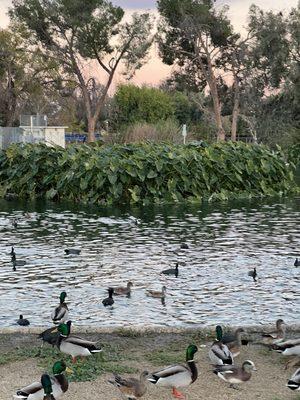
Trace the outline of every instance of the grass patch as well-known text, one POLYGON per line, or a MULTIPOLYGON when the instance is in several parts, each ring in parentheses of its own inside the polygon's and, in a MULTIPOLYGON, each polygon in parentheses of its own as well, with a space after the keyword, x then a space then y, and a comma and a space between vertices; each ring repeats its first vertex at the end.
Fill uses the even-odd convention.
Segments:
POLYGON ((95 380, 100 375, 104 373, 116 373, 120 374, 129 373, 136 373, 138 369, 125 365, 125 359, 129 359, 119 352, 119 347, 105 346, 103 353, 98 353, 82 360, 78 360, 77 364, 72 364, 71 357, 60 352, 59 352, 57 348, 52 348, 49 346, 42 347, 44 348, 36 347, 14 350, 12 352, 3 354, 0 357, 0 365, 1 365, 33 358, 37 358, 37 362, 38 366, 51 373, 54 362, 60 360, 64 360, 69 367, 73 370, 73 373, 67 377, 70 382, 82 382, 95 380))
POLYGON ((184 362, 185 358, 185 356, 184 352, 178 351, 180 352, 171 351, 164 349, 163 350, 159 350, 148 353, 146 353, 145 358, 154 365, 158 366, 174 364, 180 363, 184 362))

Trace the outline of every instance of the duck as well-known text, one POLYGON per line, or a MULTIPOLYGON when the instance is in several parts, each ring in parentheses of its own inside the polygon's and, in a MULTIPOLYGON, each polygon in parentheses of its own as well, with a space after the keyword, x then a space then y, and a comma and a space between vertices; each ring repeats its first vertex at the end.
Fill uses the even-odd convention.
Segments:
MULTIPOLYGON (((57 326, 53 326, 53 327, 47 329, 38 335, 39 336, 37 337, 43 341, 42 345, 42 347, 44 343, 47 343, 53 346, 53 347, 57 344, 60 334, 57 329, 57 326)), ((70 335, 71 331, 71 321, 67 321, 66 324, 68 328, 68 335, 70 335)))
POLYGON ((53 377, 51 377, 47 374, 43 374, 40 382, 35 382, 17 391, 17 393, 12 397, 16 400, 43 400, 48 398, 54 400, 60 399, 63 394, 67 392, 69 384, 67 379, 64 374, 65 370, 68 373, 72 373, 73 371, 67 367, 64 361, 58 361, 54 363, 52 370, 53 370, 53 377))
POLYGON ((296 370, 296 371, 288 381, 287 386, 290 389, 294 391, 299 391, 300 389, 300 368, 296 370))
POLYGON ((114 304, 114 300, 112 296, 113 296, 114 292, 114 289, 113 288, 109 288, 108 290, 109 296, 102 301, 102 304, 105 306, 110 306, 114 304))
POLYGON ((89 341, 76 336, 70 335, 70 330, 71 322, 69 327, 67 324, 60 324, 57 329, 60 334, 57 344, 58 349, 63 353, 67 354, 72 356, 73 363, 76 363, 78 357, 85 357, 90 356, 93 354, 101 352, 103 349, 96 347, 97 342, 89 341))
POLYGON ((114 378, 107 381, 112 384, 119 389, 123 397, 129 400, 137 399, 142 397, 146 393, 147 389, 146 384, 147 377, 149 376, 149 372, 144 370, 141 374, 139 379, 128 377, 130 378, 123 378, 118 375, 114 375, 114 378))
POLYGON ((262 333, 263 343, 270 345, 279 343, 283 341, 284 341, 286 334, 286 325, 282 319, 278 319, 276 322, 276 330, 272 332, 267 333, 265 332, 262 333))
POLYGON ((13 264, 14 269, 17 266, 23 266, 27 264, 28 263, 24 260, 17 260, 16 258, 16 254, 14 253, 11 258, 11 261, 13 264))
POLYGON ((221 342, 227 346, 231 353, 234 358, 240 354, 240 348, 242 344, 241 335, 245 332, 243 328, 237 328, 234 333, 228 333, 223 336, 222 337, 221 342))
POLYGON ((149 290, 146 291, 146 295, 149 297, 164 299, 166 295, 166 290, 167 290, 166 286, 162 286, 162 290, 161 291, 149 290))
POLYGON ((163 270, 161 273, 165 275, 175 275, 176 279, 177 278, 179 274, 179 270, 178 269, 179 265, 180 264, 176 263, 175 268, 167 269, 168 270, 163 270))
POLYGON ((176 364, 157 371, 152 373, 148 379, 152 383, 164 387, 172 388, 173 397, 180 399, 185 399, 185 396, 176 389, 181 388, 187 387, 193 383, 197 380, 198 374, 197 368, 194 359, 194 355, 198 350, 197 346, 192 344, 193 345, 189 345, 186 351, 186 364, 176 364))
MULTIPOLYGON (((131 288, 133 287, 133 283, 128 281, 127 286, 123 287, 124 286, 115 287, 111 288, 113 289, 113 294, 116 295, 130 295, 131 293, 131 288)), ((111 289, 110 287, 109 289, 111 289)))
POLYGON ((16 219, 12 219, 12 223, 11 221, 13 228, 17 228, 18 227, 18 223, 16 219))
POLYGON ((300 261, 297 257, 294 263, 295 268, 296 267, 300 267, 300 261))
POLYGON ((253 269, 254 270, 252 270, 248 272, 248 276, 252 277, 255 282, 257 281, 257 271, 255 266, 253 269))
POLYGON ((189 247, 187 243, 182 243, 180 246, 181 249, 189 249, 189 247))
POLYGON ((67 304, 65 303, 65 299, 67 296, 67 294, 64 290, 60 295, 60 303, 53 311, 51 315, 51 318, 54 324, 60 324, 65 322, 68 320, 68 316, 69 312, 67 304))
POLYGON ((235 387, 234 384, 238 384, 246 382, 250 380, 252 375, 252 371, 256 371, 257 370, 254 363, 250 360, 245 360, 241 367, 233 365, 221 365, 216 367, 213 372, 220 378, 229 383, 230 383, 230 387, 235 387))
POLYGON ((11 256, 12 257, 16 257, 16 252, 15 254, 14 246, 11 247, 11 252, 9 253, 11 256))
POLYGON ((78 255, 82 252, 81 251, 80 249, 69 248, 71 249, 66 249, 64 250, 67 255, 78 255))
POLYGON ((30 324, 29 320, 28 319, 24 319, 22 314, 21 316, 20 314, 18 321, 17 319, 17 324, 21 326, 29 326, 30 324))
POLYGON ((222 331, 222 327, 218 325, 216 328, 217 339, 215 340, 209 350, 208 354, 211 361, 213 365, 233 365, 234 363, 233 359, 233 355, 227 346, 227 345, 222 343, 222 337, 223 333, 222 331))
POLYGON ((289 369, 288 368, 296 365, 299 363, 300 351, 300 338, 296 339, 294 339, 281 342, 271 345, 271 348, 276 351, 281 353, 284 356, 290 356, 294 358, 290 360, 285 364, 285 369, 289 369))

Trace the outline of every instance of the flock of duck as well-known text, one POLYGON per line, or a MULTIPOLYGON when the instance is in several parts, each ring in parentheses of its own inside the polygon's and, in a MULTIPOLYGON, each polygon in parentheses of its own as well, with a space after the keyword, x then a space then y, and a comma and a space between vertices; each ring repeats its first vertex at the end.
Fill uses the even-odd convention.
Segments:
MULTIPOLYGON (((147 391, 147 382, 160 386, 172 389, 172 396, 178 399, 185 399, 185 397, 178 389, 187 387, 198 379, 198 370, 194 358, 198 348, 194 343, 186 348, 186 363, 172 365, 154 372, 143 371, 139 378, 125 378, 115 375, 108 382, 118 388, 122 396, 128 400, 140 399, 147 391)), ((233 388, 237 388, 237 385, 249 381, 256 368, 254 362, 250 360, 245 360, 240 367, 235 364, 235 358, 240 354, 242 345, 248 344, 249 340, 241 339, 246 330, 239 328, 234 331, 236 332, 223 334, 222 326, 216 326, 216 338, 209 347, 208 356, 213 366, 212 372, 225 381, 233 388)), ((64 290, 60 295, 59 305, 53 310, 51 317, 54 325, 38 335, 42 341, 58 348, 60 352, 71 356, 72 362, 76 363, 78 358, 83 358, 91 356, 104 350, 97 342, 93 342, 71 334, 72 323, 69 319, 69 310, 66 301, 67 294, 64 290)), ((43 374, 39 382, 35 382, 17 391, 13 398, 17 400, 58 400, 68 389, 69 384, 65 373, 73 373, 64 361, 56 361, 53 366, 53 375, 43 374)), ((285 356, 295 356, 285 366, 294 366, 299 362, 300 352, 300 338, 296 339, 286 340, 286 325, 283 320, 276 320, 276 331, 261 333, 261 343, 273 350, 281 353, 285 356)), ((300 390, 300 367, 288 381, 287 387, 293 390, 300 390)), ((120 294, 127 294, 131 287, 130 282, 126 287, 118 288, 116 292, 120 294)))

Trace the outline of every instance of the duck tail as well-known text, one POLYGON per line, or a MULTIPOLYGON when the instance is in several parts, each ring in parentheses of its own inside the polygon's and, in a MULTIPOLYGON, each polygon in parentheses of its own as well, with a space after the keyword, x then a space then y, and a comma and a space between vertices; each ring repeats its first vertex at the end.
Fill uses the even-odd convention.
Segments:
POLYGON ((295 382, 291 380, 289 380, 287 384, 287 387, 292 390, 296 390, 300 389, 300 384, 295 382))
POLYGON ((102 349, 94 349, 89 351, 92 353, 98 353, 102 352, 102 349))
POLYGON ((151 375, 147 380, 152 383, 155 384, 158 382, 159 378, 159 377, 155 375, 151 375))
POLYGON ((23 391, 18 391, 14 396, 13 394, 13 399, 16 400, 26 400, 28 398, 28 394, 21 392, 23 391))

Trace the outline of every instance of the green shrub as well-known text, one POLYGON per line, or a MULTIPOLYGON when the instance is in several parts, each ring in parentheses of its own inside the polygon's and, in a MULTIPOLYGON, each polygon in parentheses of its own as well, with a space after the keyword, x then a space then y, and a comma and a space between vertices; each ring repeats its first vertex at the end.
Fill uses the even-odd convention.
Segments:
POLYGON ((51 199, 66 199, 91 203, 140 202, 147 204, 151 202, 180 202, 184 200, 197 201, 204 199, 218 199, 225 200, 230 197, 251 196, 267 196, 288 193, 294 184, 292 168, 286 163, 282 153, 274 152, 263 146, 229 142, 224 144, 218 143, 209 146, 157 144, 148 143, 106 146, 72 145, 65 150, 60 148, 50 148, 43 145, 14 145, 0 153, 0 182, 2 195, 8 192, 17 194, 23 197, 45 197, 51 199))

